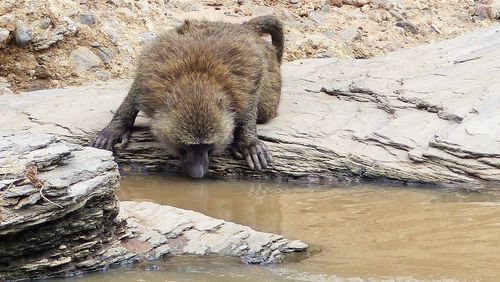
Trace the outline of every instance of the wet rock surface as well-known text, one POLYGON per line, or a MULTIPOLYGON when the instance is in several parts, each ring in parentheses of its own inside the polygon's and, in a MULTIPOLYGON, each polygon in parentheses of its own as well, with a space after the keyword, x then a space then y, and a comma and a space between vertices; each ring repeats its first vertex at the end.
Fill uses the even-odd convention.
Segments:
POLYGON ((115 193, 120 178, 117 167, 110 152, 69 143, 49 134, 24 131, 9 132, 1 131, 0 139, 0 280, 10 280, 68 276, 138 261, 158 259, 166 255, 194 254, 199 255, 214 254, 240 257, 244 262, 259 264, 281 262, 289 253, 306 250, 307 245, 299 241, 289 241, 278 235, 258 232, 244 226, 211 218, 195 212, 151 203, 126 202, 119 203, 115 193))
POLYGON ((140 202, 126 201, 120 203, 120 217, 125 219, 128 229, 132 234, 131 238, 126 241, 124 245, 131 249, 140 249, 141 256, 149 260, 157 258, 167 254, 172 255, 210 255, 210 254, 239 257, 246 263, 255 264, 264 264, 280 262, 284 260, 287 254, 305 250, 308 246, 299 240, 291 241, 283 238, 283 236, 269 233, 257 232, 248 227, 234 223, 212 218, 197 212, 157 204, 149 202, 140 202))
MULTIPOLYGON (((456 39, 396 52, 377 58, 365 60, 348 60, 326 59, 301 60, 283 65, 284 86, 279 116, 268 124, 260 125, 258 131, 261 139, 265 140, 275 160, 271 167, 262 172, 250 171, 243 162, 224 156, 214 158, 211 164, 211 175, 217 177, 243 177, 308 181, 356 181, 366 179, 382 179, 413 183, 464 185, 469 188, 481 188, 486 181, 500 181, 500 134, 498 108, 500 101, 497 93, 499 70, 496 59, 500 54, 495 44, 500 44, 500 27, 492 27, 473 32, 456 39)), ((106 125, 128 90, 131 80, 119 80, 83 87, 31 92, 17 96, 5 95, 0 98, 4 110, 0 115, 0 127, 17 129, 22 128, 56 134, 67 140, 86 145, 96 132, 106 125)), ((127 149, 116 148, 116 161, 126 170, 179 172, 180 168, 177 158, 164 153, 147 130, 148 120, 140 116, 136 123, 137 128, 127 149)))

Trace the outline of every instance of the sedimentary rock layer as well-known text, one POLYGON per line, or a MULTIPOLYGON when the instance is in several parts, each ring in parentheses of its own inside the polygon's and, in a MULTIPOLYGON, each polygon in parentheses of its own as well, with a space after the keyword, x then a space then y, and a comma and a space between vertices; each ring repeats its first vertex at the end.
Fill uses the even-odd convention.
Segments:
POLYGON ((10 280, 68 276, 142 260, 155 260, 167 255, 179 255, 186 254, 205 255, 212 254, 239 257, 246 263, 260 264, 281 262, 290 253, 306 250, 307 245, 299 241, 291 241, 277 235, 255 231, 248 227, 211 218, 196 212, 150 203, 125 202, 119 203, 115 193, 120 177, 117 166, 110 152, 72 144, 47 133, 13 132, 0 132, 0 280, 10 280))
MULTIPOLYGON (((486 182, 500 180, 500 98, 500 69, 497 59, 500 55, 500 28, 496 26, 473 32, 455 39, 392 53, 381 57, 364 60, 315 59, 294 61, 283 65, 284 86, 279 116, 269 123, 258 127, 259 135, 267 144, 274 157, 274 165, 262 172, 249 171, 243 161, 234 160, 227 156, 216 158, 211 162, 211 175, 221 177, 243 177, 314 181, 354 181, 365 179, 383 179, 414 183, 463 185, 469 187, 481 187, 486 182)), ((46 90, 0 97, 3 111, 0 115, 0 128, 27 128, 37 131, 54 133, 65 139, 85 145, 96 132, 106 125, 126 93, 131 81, 113 81, 102 84, 76 88, 46 90)), ((147 119, 140 117, 137 122, 138 130, 133 134, 128 149, 116 149, 117 162, 125 169, 151 170, 177 172, 180 168, 176 157, 167 155, 156 143, 147 129, 147 119)))

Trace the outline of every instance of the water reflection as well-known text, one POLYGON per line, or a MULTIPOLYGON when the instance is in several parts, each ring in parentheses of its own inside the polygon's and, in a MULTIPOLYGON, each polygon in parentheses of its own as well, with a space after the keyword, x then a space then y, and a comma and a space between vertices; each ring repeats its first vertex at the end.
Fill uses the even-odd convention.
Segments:
POLYGON ((118 194, 120 199, 132 199, 138 201, 151 201, 164 204, 168 204, 187 209, 192 209, 214 217, 247 225, 269 232, 281 232, 280 225, 282 221, 280 193, 284 188, 277 185, 258 183, 245 182, 243 190, 241 182, 226 182, 213 180, 201 181, 195 181, 187 179, 165 178, 149 178, 145 179, 141 177, 130 177, 124 179, 118 194))
MULTIPOLYGON (((161 270, 149 273, 135 267, 131 268, 127 281, 138 281, 144 277, 146 281, 165 281, 164 277, 178 281, 254 281, 258 280, 269 281, 293 280, 304 281, 338 281, 339 277, 355 277, 379 279, 391 278, 406 279, 446 279, 495 281, 500 279, 500 197, 493 193, 483 194, 440 190, 362 186, 345 188, 319 187, 302 187, 262 183, 210 181, 192 181, 188 179, 125 177, 118 194, 121 200, 151 201, 199 211, 211 216, 247 225, 262 231, 279 233, 293 239, 297 238, 320 247, 323 251, 302 262, 263 267, 256 267, 244 265, 235 260, 220 258, 201 259, 195 258, 175 258, 158 264, 161 270)), ((122 276, 117 271, 91 277, 122 276)))

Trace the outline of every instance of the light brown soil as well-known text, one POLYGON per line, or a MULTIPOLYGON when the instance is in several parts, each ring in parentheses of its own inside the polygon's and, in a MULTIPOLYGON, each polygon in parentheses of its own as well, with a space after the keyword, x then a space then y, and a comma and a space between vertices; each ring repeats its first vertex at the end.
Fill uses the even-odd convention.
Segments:
MULTIPOLYGON (((107 1, 89 0, 50 0, 46 1, 28 0, 3 0, 0 4, 0 27, 9 30, 12 38, 16 20, 21 20, 31 27, 34 38, 38 35, 62 26, 67 28, 72 24, 78 28, 78 33, 64 35, 64 39, 47 49, 34 51, 34 41, 24 48, 16 46, 13 39, 5 48, 0 49, 0 89, 7 86, 13 91, 41 89, 73 85, 91 81, 132 76, 136 58, 145 43, 146 33, 151 32, 155 34, 174 27, 187 18, 203 18, 236 22, 241 22, 252 17, 271 13, 283 20, 286 28, 286 44, 285 61, 307 58, 324 57, 353 58, 369 58, 399 49, 453 37, 480 27, 491 25, 493 21, 483 16, 478 16, 475 1, 457 0, 442 1, 434 0, 373 0, 361 7, 345 4, 339 7, 330 4, 339 4, 338 0, 322 1, 261 0, 238 1, 234 0, 111 0, 107 1), (108 63, 101 62, 86 71, 76 71, 70 56, 71 52, 81 46, 89 48, 96 56, 101 48, 106 48, 111 57, 108 63), (80 23, 80 19, 86 12, 95 16, 95 23, 90 25, 80 23), (40 28, 40 21, 47 18, 52 21, 47 29, 40 28)), ((364 1, 344 0, 344 3, 364 1)))

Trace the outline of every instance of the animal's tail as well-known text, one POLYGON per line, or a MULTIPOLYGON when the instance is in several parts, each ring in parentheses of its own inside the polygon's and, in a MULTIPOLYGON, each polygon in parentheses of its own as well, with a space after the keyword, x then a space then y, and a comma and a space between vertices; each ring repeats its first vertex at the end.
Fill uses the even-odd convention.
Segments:
POLYGON ((253 29, 261 35, 265 33, 270 35, 272 40, 272 44, 274 45, 278 52, 276 53, 278 61, 281 63, 283 55, 284 43, 284 36, 282 23, 274 16, 259 16, 261 17, 256 17, 243 24, 253 29))

